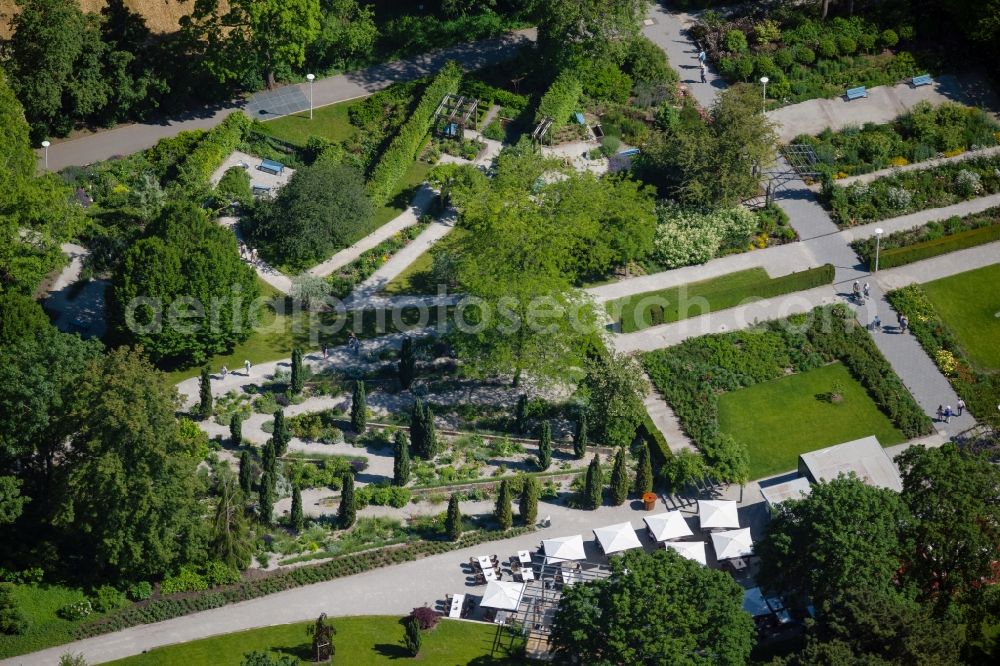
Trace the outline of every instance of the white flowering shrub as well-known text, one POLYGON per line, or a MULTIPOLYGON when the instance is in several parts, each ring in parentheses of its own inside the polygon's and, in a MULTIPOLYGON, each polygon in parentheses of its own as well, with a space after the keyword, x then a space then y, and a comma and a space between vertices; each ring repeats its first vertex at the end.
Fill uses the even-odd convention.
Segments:
POLYGON ((911 192, 903 188, 895 187, 889 187, 886 192, 886 198, 888 203, 892 208, 901 210, 905 209, 910 205, 912 198, 911 192))
POLYGON ((967 169, 963 169, 956 175, 955 182, 955 187, 960 194, 967 197, 979 194, 982 190, 981 178, 979 174, 973 171, 967 169))
POLYGON ((851 203, 856 205, 867 201, 869 194, 869 187, 867 183, 861 182, 855 182, 848 186, 846 190, 848 199, 851 203))
POLYGON ((683 208, 672 202, 661 202, 658 206, 658 225, 655 238, 654 259, 667 269, 706 262, 716 256, 721 248, 745 245, 757 226, 757 220, 751 212, 741 206, 707 213, 683 208))

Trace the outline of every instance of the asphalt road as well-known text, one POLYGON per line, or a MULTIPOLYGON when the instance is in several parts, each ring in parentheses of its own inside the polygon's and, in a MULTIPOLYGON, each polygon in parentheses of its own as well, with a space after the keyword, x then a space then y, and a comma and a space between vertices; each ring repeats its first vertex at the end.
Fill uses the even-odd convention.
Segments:
MULTIPOLYGON (((232 112, 241 109, 253 118, 266 120, 309 109, 309 84, 303 83, 260 92, 246 99, 201 108, 176 117, 127 125, 66 141, 54 141, 48 150, 48 169, 54 171, 70 166, 80 166, 149 148, 161 139, 174 136, 184 130, 209 129, 217 125, 232 112)), ((467 70, 473 70, 500 62, 512 56, 517 48, 534 40, 537 32, 533 29, 526 29, 495 38, 455 46, 400 60, 314 81, 312 90, 314 108, 371 94, 396 82, 410 80, 437 71, 449 60, 455 60, 467 70)), ((39 169, 45 169, 44 152, 38 148, 39 169)))

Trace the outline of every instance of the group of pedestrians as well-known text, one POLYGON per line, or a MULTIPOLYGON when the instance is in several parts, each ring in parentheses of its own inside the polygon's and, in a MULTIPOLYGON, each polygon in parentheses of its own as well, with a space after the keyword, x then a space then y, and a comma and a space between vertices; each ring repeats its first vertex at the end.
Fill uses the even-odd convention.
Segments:
POLYGON ((256 248, 252 248, 241 242, 239 244, 239 250, 241 259, 250 263, 256 266, 259 260, 256 248))
POLYGON ((952 416, 961 416, 964 412, 966 405, 963 399, 960 398, 956 404, 957 411, 953 411, 950 405, 943 406, 939 405, 937 409, 937 420, 940 422, 949 423, 952 416))

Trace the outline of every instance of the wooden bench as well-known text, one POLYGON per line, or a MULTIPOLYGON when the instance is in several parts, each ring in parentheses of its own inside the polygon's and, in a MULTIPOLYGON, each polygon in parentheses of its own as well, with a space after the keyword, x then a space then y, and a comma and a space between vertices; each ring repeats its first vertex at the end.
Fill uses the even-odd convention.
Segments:
POLYGON ((865 86, 858 87, 846 90, 846 96, 848 100, 854 100, 860 98, 867 98, 867 92, 865 86))
POLYGON ((917 87, 931 84, 933 80, 930 74, 925 73, 921 75, 913 77, 911 80, 912 87, 917 87))

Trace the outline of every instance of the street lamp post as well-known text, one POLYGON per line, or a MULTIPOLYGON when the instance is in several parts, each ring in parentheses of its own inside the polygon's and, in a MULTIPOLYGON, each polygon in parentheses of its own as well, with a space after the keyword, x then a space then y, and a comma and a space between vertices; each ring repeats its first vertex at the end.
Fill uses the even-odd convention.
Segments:
POLYGON ((313 118, 313 82, 315 78, 315 74, 310 73, 305 76, 309 82, 310 104, 310 120, 314 119, 313 118))
POLYGON ((877 272, 879 267, 880 239, 884 231, 882 228, 876 228, 875 232, 876 238, 876 249, 875 264, 874 271, 877 272))
POLYGON ((766 87, 769 80, 768 76, 763 76, 759 79, 763 86, 763 103, 762 112, 766 113, 766 87))
POLYGON ((44 140, 40 143, 44 150, 44 165, 46 170, 48 170, 48 149, 51 144, 49 140, 44 140))

